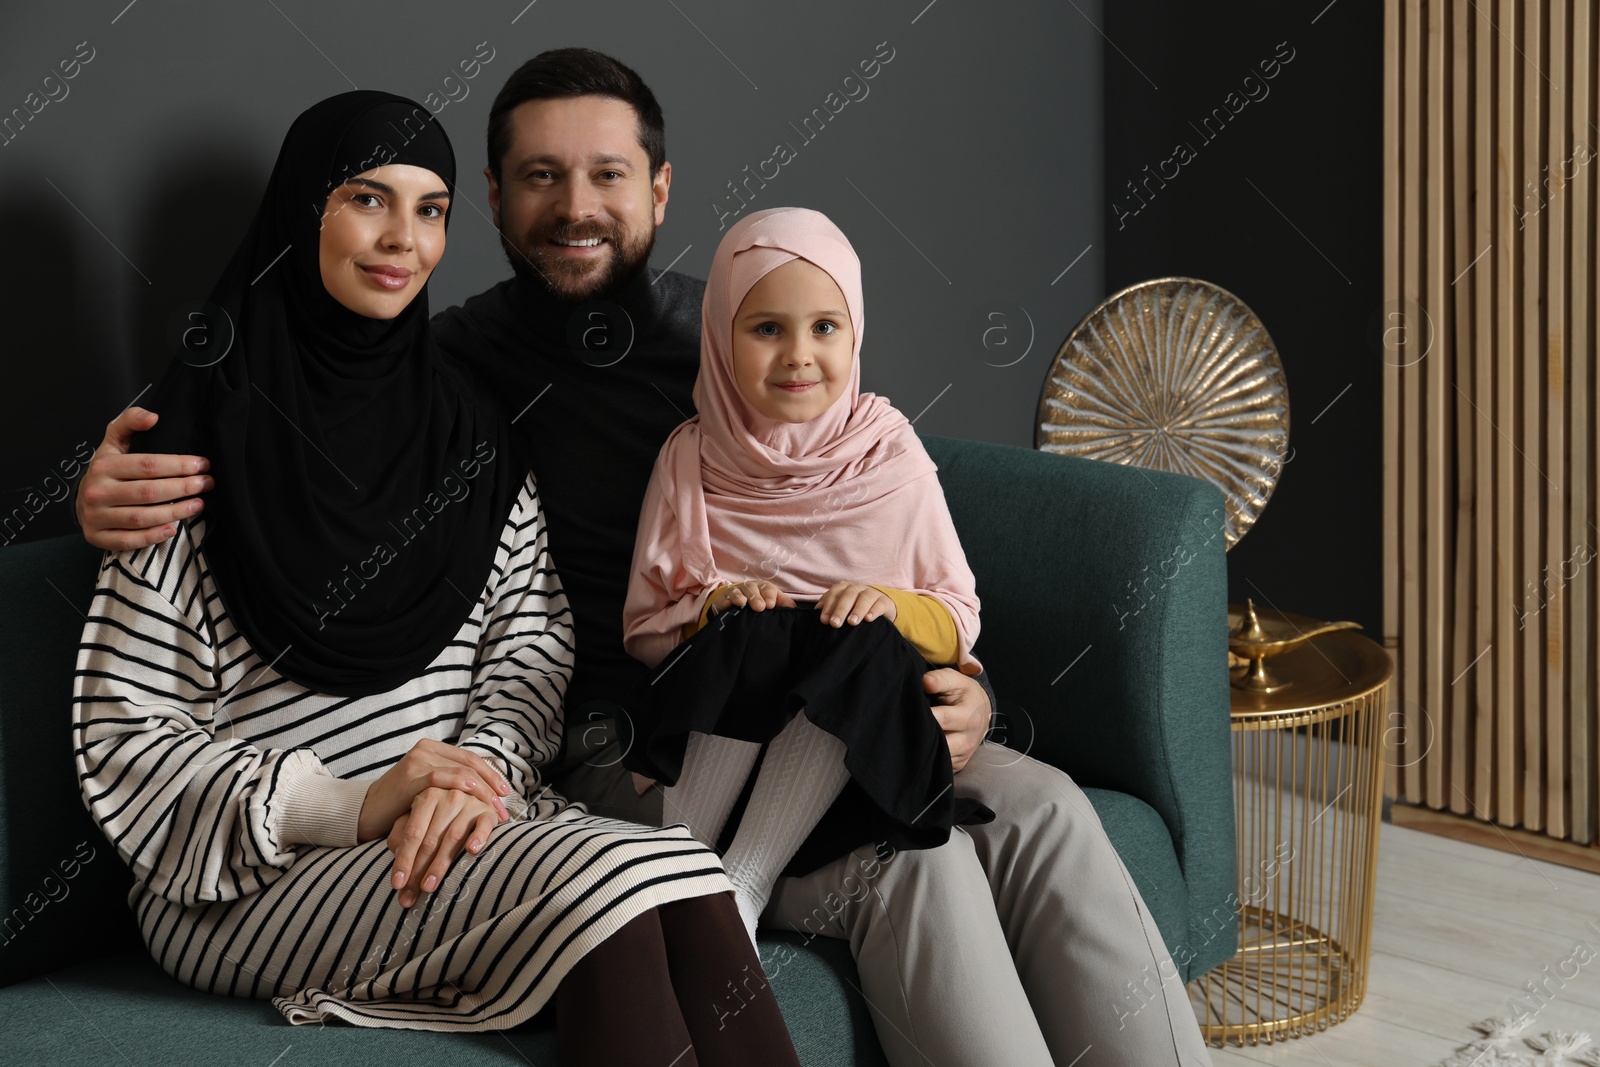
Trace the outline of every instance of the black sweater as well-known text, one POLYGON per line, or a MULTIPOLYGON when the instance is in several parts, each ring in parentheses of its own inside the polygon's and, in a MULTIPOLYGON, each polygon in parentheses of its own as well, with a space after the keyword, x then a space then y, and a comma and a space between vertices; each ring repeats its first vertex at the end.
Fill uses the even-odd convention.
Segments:
POLYGON ((550 551, 575 615, 578 666, 566 698, 570 709, 597 698, 622 703, 648 672, 622 649, 622 618, 640 509, 657 454, 671 430, 694 414, 691 395, 698 369, 703 282, 677 273, 645 272, 612 301, 578 305, 557 302, 536 285, 511 278, 434 317, 435 338, 448 356, 460 360, 491 390, 527 444, 548 523, 550 551))

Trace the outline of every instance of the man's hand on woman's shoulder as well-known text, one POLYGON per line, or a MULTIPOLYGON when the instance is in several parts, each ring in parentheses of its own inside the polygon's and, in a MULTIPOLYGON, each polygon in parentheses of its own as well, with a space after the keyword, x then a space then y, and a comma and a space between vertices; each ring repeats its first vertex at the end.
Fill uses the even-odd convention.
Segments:
POLYGON ((153 428, 159 417, 153 412, 131 406, 109 423, 103 440, 96 450, 78 486, 74 505, 75 513, 86 540, 94 546, 111 551, 126 551, 164 542, 176 534, 178 521, 197 515, 204 506, 198 494, 213 488, 214 480, 207 474, 208 460, 198 456, 130 453, 133 434, 153 428))

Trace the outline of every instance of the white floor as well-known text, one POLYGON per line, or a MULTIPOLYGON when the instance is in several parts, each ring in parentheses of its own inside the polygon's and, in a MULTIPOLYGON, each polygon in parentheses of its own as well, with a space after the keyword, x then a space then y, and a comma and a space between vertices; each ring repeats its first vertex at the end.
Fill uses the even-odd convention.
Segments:
MULTIPOLYGON (((1547 1032, 1584 1032, 1600 1043, 1600 876, 1386 824, 1381 827, 1371 972, 1366 999, 1353 1017, 1314 1036, 1266 1045, 1211 1050, 1215 1067, 1263 1064, 1321 1067, 1429 1067, 1446 1062, 1479 1036, 1472 1023, 1511 1015, 1506 1001, 1536 979, 1553 995, 1521 1037, 1534 1037, 1547 1032)), ((1516 1059, 1483 1054, 1478 1067, 1505 1063, 1600 1064, 1600 1050, 1592 1044, 1574 1058, 1541 1058, 1521 1039, 1510 1044, 1516 1059)), ((1476 1053, 1457 1058, 1464 1067, 1476 1053)))

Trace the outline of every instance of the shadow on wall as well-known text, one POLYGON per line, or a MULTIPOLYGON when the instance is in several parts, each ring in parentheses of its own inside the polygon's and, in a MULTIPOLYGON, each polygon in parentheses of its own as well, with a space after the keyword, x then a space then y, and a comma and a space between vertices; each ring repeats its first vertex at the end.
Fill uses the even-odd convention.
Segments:
POLYGON ((7 255, 0 257, 0 288, 11 312, 5 316, 7 396, 24 401, 13 404, 0 425, 0 455, 5 455, 5 471, 0 476, 0 551, 5 545, 60 534, 74 528, 64 503, 70 478, 76 477, 94 444, 82 447, 92 429, 97 442, 100 435, 90 414, 107 409, 120 378, 108 340, 113 315, 105 300, 92 300, 91 293, 115 291, 106 279, 107 264, 86 262, 78 228, 84 223, 42 177, 10 184, 9 195, 0 198, 0 232, 6 235, 7 255), (62 419, 62 411, 85 412, 84 419, 62 419), (64 363, 73 371, 70 379, 61 372, 64 363))
POLYGON ((158 382, 174 356, 167 342, 168 326, 185 305, 207 300, 258 209, 270 170, 258 159, 212 149, 204 139, 190 135, 155 146, 152 158, 184 162, 171 168, 154 189, 138 235, 136 260, 153 284, 139 287, 128 318, 133 325, 132 364, 136 373, 135 392, 149 382, 158 382))
POLYGON ((166 340, 168 323, 184 304, 206 299, 258 205, 266 174, 258 160, 209 148, 205 136, 192 134, 152 145, 152 158, 184 161, 141 191, 140 230, 113 245, 41 177, 12 184, 16 193, 0 202, 0 232, 7 235, 8 256, 0 257, 0 289, 15 312, 6 318, 8 396, 28 398, 10 412, 0 431, 0 453, 6 457, 6 471, 0 478, 0 547, 76 531, 65 499, 111 419, 164 373, 171 359, 166 340))

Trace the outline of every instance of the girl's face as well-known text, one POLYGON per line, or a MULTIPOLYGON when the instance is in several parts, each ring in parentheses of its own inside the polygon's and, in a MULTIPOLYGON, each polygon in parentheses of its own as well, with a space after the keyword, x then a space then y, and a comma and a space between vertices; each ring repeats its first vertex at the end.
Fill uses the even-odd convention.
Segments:
POLYGON ((321 278, 328 293, 347 309, 372 319, 392 319, 405 309, 422 289, 442 255, 446 244, 445 215, 450 197, 444 181, 431 170, 407 164, 391 164, 371 169, 347 180, 327 197, 318 245, 321 278))
POLYGON ((844 296, 830 275, 805 259, 795 259, 767 273, 745 296, 733 318, 732 357, 735 382, 744 400, 763 416, 787 423, 805 423, 824 413, 849 385, 855 338, 844 296))

